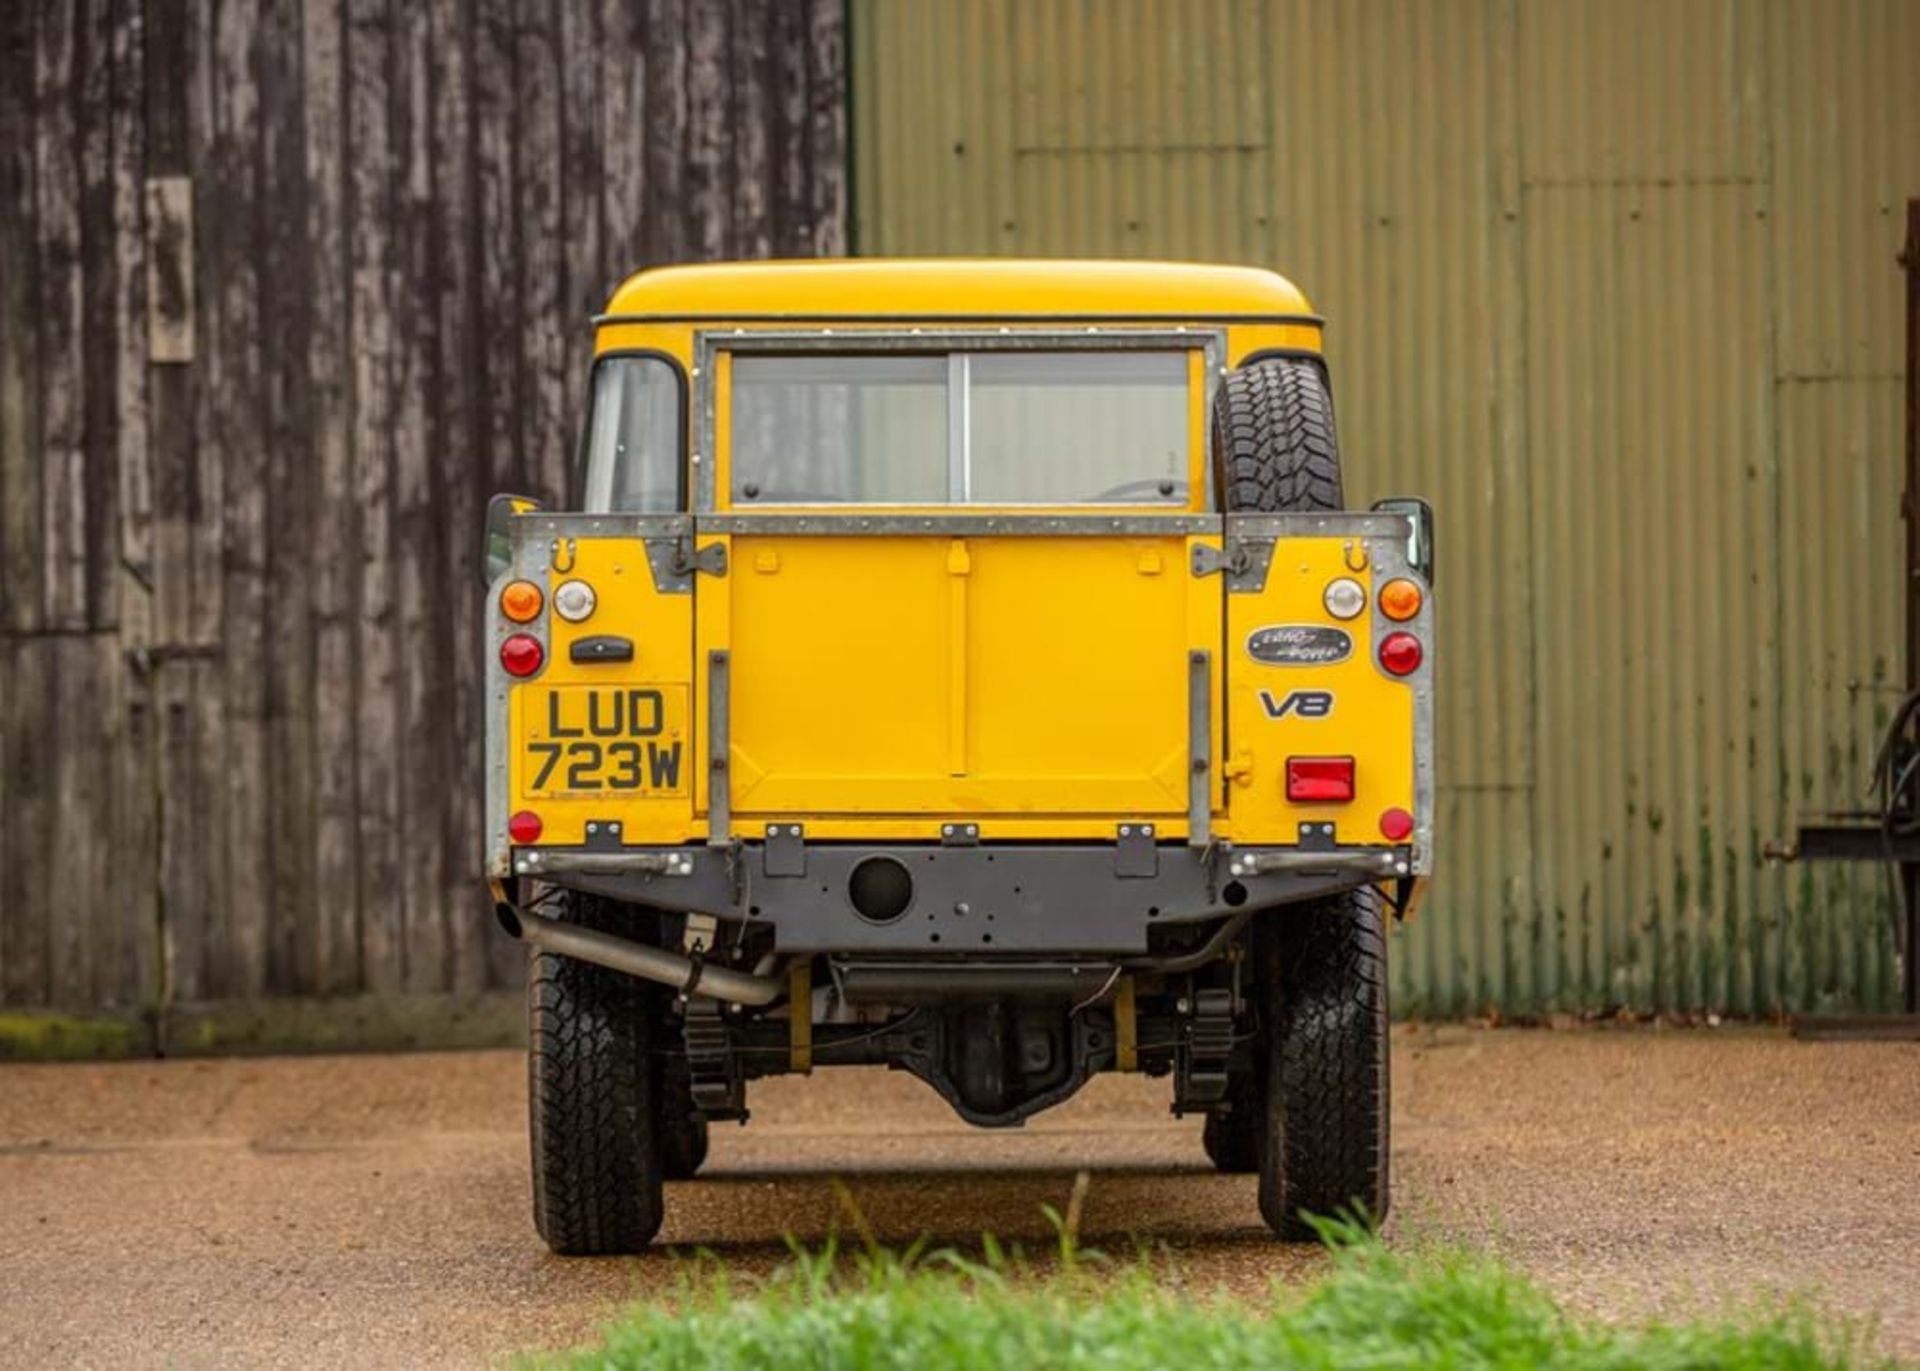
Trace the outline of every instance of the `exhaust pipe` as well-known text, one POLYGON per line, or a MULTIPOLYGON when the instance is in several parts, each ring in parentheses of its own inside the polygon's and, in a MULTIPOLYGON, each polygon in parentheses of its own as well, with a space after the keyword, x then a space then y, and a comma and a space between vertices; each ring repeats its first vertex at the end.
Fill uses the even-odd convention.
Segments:
POLYGON ((700 995, 749 1006, 763 1006, 772 1002, 785 987, 780 979, 692 961, 689 957, 616 935, 575 925, 523 909, 503 900, 495 902, 495 915, 503 931, 509 936, 548 951, 673 987, 684 995, 700 995))

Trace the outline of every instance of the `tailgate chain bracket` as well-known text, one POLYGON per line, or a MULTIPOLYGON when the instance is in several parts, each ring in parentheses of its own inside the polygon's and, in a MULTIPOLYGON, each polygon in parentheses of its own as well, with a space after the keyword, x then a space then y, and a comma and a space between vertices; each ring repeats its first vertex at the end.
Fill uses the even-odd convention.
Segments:
POLYGON ((799 823, 768 823, 765 829, 766 840, 763 849, 763 873, 769 877, 805 877, 807 864, 804 825, 799 823))
POLYGON ((1124 823, 1117 826, 1114 873, 1117 878, 1128 879, 1153 878, 1158 875, 1158 851, 1155 841, 1155 826, 1150 823, 1124 823))

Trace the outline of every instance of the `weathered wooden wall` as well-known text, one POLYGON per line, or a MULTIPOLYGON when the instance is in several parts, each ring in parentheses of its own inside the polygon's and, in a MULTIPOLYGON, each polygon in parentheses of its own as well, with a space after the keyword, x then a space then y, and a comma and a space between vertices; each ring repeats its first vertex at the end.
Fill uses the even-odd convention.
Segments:
POLYGON ((844 33, 840 0, 6 0, 0 22, 0 1005, 126 1011, 284 996, 473 992, 512 983, 519 958, 489 932, 475 875, 481 836, 477 521, 492 489, 560 490, 582 399, 589 316, 619 277, 640 265, 714 257, 840 253, 845 239, 844 33))

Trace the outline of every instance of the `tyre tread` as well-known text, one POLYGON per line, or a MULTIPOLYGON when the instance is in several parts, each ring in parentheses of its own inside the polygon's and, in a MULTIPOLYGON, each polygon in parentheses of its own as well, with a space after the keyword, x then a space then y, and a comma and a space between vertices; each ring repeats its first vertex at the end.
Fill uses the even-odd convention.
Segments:
MULTIPOLYGON (((655 1116, 657 1067, 651 1054, 651 1018, 643 984, 630 977, 587 963, 536 949, 529 966, 529 1115, 535 1226, 554 1252, 564 1255, 606 1255, 640 1251, 653 1239, 662 1221, 662 1168, 655 1116)), ((599 928, 619 928, 618 905, 591 897, 569 895, 564 906, 568 919, 599 928)))
POLYGON ((1337 511, 1343 508, 1344 492, 1332 403, 1322 371, 1315 362, 1301 358, 1269 358, 1232 371, 1220 385, 1213 411, 1213 441, 1216 483, 1222 507, 1229 512, 1337 511))
POLYGON ((1389 1134, 1388 984, 1384 919, 1377 891, 1363 888, 1278 915, 1273 981, 1278 991, 1269 1061, 1268 1129, 1259 1198, 1265 1220, 1285 1240, 1312 1241, 1318 1236, 1301 1214, 1329 1216, 1352 1212, 1376 1224, 1385 1218, 1390 1197, 1389 1134))

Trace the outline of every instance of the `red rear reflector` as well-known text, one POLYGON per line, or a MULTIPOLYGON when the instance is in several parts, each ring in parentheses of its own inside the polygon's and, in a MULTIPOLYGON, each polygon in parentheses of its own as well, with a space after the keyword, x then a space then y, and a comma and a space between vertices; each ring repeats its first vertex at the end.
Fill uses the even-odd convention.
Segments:
POLYGON ((1420 641, 1410 633, 1396 632, 1384 637, 1379 648, 1379 660, 1382 667, 1392 675, 1405 676, 1418 669, 1423 659, 1423 650, 1420 641))
POLYGON ((1290 802, 1350 802, 1354 796, 1355 761, 1350 757, 1288 757, 1286 764, 1286 795, 1290 802))
POLYGON ((511 675, 518 677, 528 676, 539 670, 544 661, 544 651, 538 639, 528 634, 516 633, 505 639, 500 648, 500 659, 502 667, 511 675))
POLYGON ((522 845, 531 844, 538 840, 543 830, 543 822, 537 814, 531 811, 520 811, 513 814, 508 821, 508 831, 510 839, 516 844, 522 845))
POLYGON ((1379 825, 1382 835, 1390 841, 1398 842, 1406 839, 1412 833, 1414 826, 1413 816, 1405 809, 1396 807, 1385 810, 1380 816, 1379 825))

